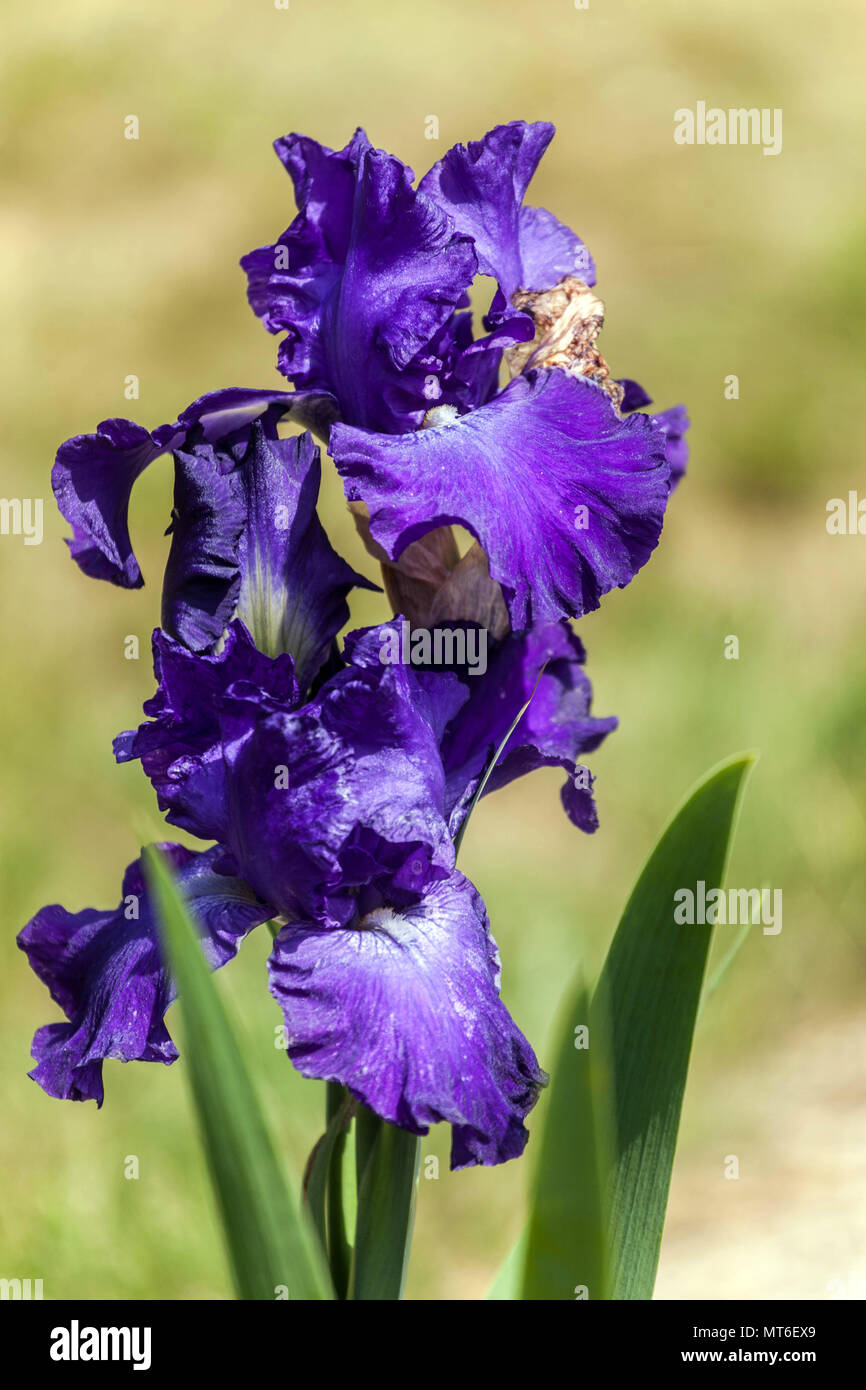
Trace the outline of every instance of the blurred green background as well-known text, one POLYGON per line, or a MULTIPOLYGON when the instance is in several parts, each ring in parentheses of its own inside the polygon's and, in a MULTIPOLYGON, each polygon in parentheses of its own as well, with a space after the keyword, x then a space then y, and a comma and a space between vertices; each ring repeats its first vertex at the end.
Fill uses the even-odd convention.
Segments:
MULTIPOLYGON (((835 1287, 866 1293, 864 925, 866 537, 827 535, 826 500, 866 486, 859 387, 866 278, 862 200, 862 6, 851 4, 593 0, 585 11, 566 0, 433 0, 417 5, 353 0, 229 0, 136 7, 103 0, 52 4, 49 17, 10 0, 3 6, 2 83, 3 495, 46 498, 44 544, 0 536, 3 618, 2 974, 0 1276, 43 1277, 46 1298, 227 1298, 230 1289, 180 1063, 172 1068, 107 1064, 105 1108, 52 1102, 26 1078, 31 1032, 58 1014, 15 946, 15 932, 41 904, 114 905, 123 868, 161 828, 151 791, 137 767, 115 768, 110 743, 152 691, 148 635, 157 618, 170 461, 155 465, 136 488, 131 533, 149 585, 135 594, 85 580, 67 557, 48 472, 58 442, 108 416, 129 414, 152 427, 216 386, 278 385, 275 345, 247 308, 238 257, 281 231, 292 215, 291 188, 269 141, 294 128, 341 146, 357 123, 421 173, 451 145, 512 117, 553 119, 559 130, 529 196, 577 229, 594 252, 608 315, 601 346, 616 375, 636 376, 662 407, 684 400, 692 416, 690 473, 671 506, 661 548, 638 580, 581 623, 599 714, 618 713, 622 726, 593 759, 602 829, 586 839, 561 814, 557 774, 539 774, 482 803, 465 841, 464 867, 484 893, 504 960, 504 999, 546 1061, 564 988, 578 966, 596 970, 636 873, 680 796, 711 763, 746 746, 759 749, 728 882, 783 888, 782 935, 752 934, 700 1022, 658 1286, 659 1297, 827 1297, 835 1287), (696 104, 784 109, 784 152, 772 159, 755 147, 677 147, 672 138, 674 109, 696 104), (126 635, 140 637, 142 659, 123 659, 126 635), (123 399, 127 374, 140 377, 140 401, 123 399), (123 139, 128 114, 140 118, 140 140, 123 139), (139 1156, 140 1179, 124 1179, 125 1156, 139 1156), (739 1156, 740 1180, 724 1179, 729 1154, 739 1156), (427 116, 439 117, 439 141, 424 139, 427 116), (724 398, 727 375, 739 376, 739 400, 724 398), (729 634, 739 637, 739 660, 724 659, 729 634)), ((438 1180, 422 1180, 409 1297, 480 1297, 518 1230, 531 1161, 449 1175, 444 1130, 423 1141, 441 1160, 438 1180)), ((295 1075, 272 1042, 279 1014, 263 983, 268 937, 256 934, 220 982, 244 1025, 273 1124, 296 1174, 319 1130, 322 1088, 295 1075)), ((342 553, 369 573, 329 464, 323 511, 342 553)), ((365 600, 356 618, 377 621, 383 611, 365 600)))

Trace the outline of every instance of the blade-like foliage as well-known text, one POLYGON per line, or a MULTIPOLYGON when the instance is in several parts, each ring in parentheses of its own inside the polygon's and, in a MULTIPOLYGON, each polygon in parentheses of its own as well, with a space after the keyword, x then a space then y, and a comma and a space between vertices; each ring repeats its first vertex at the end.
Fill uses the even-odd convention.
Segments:
POLYGON ((293 1199, 224 1006, 203 956, 198 932, 164 859, 153 847, 146 852, 146 869, 166 954, 182 1003, 184 1054, 205 1153, 217 1199, 237 1295, 241 1299, 272 1300, 287 1293, 291 1299, 328 1299, 334 1296, 319 1245, 306 1217, 293 1199))
POLYGON ((521 1291, 515 1296, 523 1300, 602 1300, 607 1296, 605 1184, 610 1155, 610 1080, 603 1021, 591 1015, 589 994, 581 981, 569 1010, 545 1103, 542 1139, 534 1181, 521 1291))
POLYGON ((528 1228, 525 1227, 502 1263, 486 1296, 487 1300, 500 1301, 515 1301, 520 1299, 523 1284, 528 1236, 528 1228))
POLYGON ((735 815, 744 781, 755 759, 750 755, 739 755, 713 769, 686 799, 653 851, 631 895, 609 951, 593 1001, 593 1014, 608 1020, 613 1083, 614 1155, 609 1193, 610 1217, 608 1250, 609 1297, 616 1299, 650 1299, 653 1291, 689 1059, 712 932, 712 925, 680 925, 674 921, 675 893, 704 882, 707 891, 723 884, 735 815))
POLYGON ((371 1301, 396 1300, 401 1298, 405 1281, 414 1217, 421 1144, 417 1136, 378 1119, 361 1109, 357 1116, 358 1204, 350 1292, 350 1299, 371 1301))
POLYGON ((575 992, 552 1073, 528 1227, 497 1279, 490 1297, 557 1300, 579 1298, 648 1299, 652 1295, 688 1065, 712 931, 710 925, 679 925, 674 921, 675 893, 703 881, 707 891, 722 884, 739 795, 754 758, 743 754, 713 769, 687 798, 652 853, 627 904, 591 1003, 581 983, 575 992))
POLYGON ((356 1101, 341 1088, 328 1083, 328 1125, 310 1155, 304 1178, 304 1202, 324 1250, 329 1250, 328 1227, 335 1219, 329 1209, 333 1197, 337 1200, 338 1238, 346 1253, 342 1256, 348 1269, 349 1248, 346 1238, 341 1188, 338 1180, 341 1175, 341 1150, 345 1143, 357 1105, 356 1101))

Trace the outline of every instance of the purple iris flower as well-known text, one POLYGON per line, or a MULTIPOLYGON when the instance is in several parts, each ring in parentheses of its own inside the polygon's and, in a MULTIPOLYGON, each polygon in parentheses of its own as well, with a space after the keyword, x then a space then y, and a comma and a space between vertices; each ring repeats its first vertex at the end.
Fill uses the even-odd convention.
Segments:
POLYGON ((53 470, 53 485, 60 509, 74 527, 70 550, 84 573, 132 588, 143 583, 128 532, 128 508, 132 486, 145 467, 163 453, 172 452, 175 472, 170 551, 163 582, 162 621, 164 629, 194 651, 212 650, 236 613, 256 628, 263 651, 293 653, 298 678, 306 687, 326 657, 331 641, 348 618, 346 595, 353 586, 375 588, 334 553, 315 511, 320 479, 319 451, 308 432, 285 439, 278 438, 279 421, 323 424, 321 395, 233 390, 211 393, 193 404, 174 422, 150 433, 128 420, 103 421, 95 434, 78 436, 61 445, 53 470))
MULTIPOLYGON (((31 1075, 49 1095, 76 1100, 103 1100, 102 1064, 105 1059, 173 1062, 178 1055, 162 1020, 174 992, 164 966, 140 859, 125 871, 119 906, 104 911, 88 909, 72 914, 58 904, 44 907, 19 934, 18 941, 36 972, 66 1015, 68 1022, 45 1025, 36 1032, 32 1049, 37 1065, 31 1075)), ((212 968, 218 968, 234 955, 244 934, 270 915, 246 885, 212 870, 217 850, 198 854, 178 845, 162 845, 201 928, 204 952, 212 968)))
MULTIPOLYGON (((294 391, 213 391, 152 433, 128 420, 110 420, 60 446, 52 479, 59 506, 72 528, 71 553, 84 573, 129 588, 143 583, 127 526, 134 481, 159 454, 173 454, 175 483, 160 625, 152 640, 157 691, 144 706, 145 722, 114 740, 117 761, 140 760, 169 822, 206 843, 204 851, 164 846, 195 915, 210 966, 226 964, 249 931, 269 920, 278 927, 269 964, 270 987, 284 1014, 290 1059, 305 1076, 340 1082, 381 1118, 420 1134, 440 1120, 452 1125, 452 1167, 501 1162, 523 1151, 526 1117, 547 1078, 500 998, 500 964, 481 897, 456 866, 456 842, 477 799, 542 766, 564 770, 563 809, 584 832, 597 828, 592 778, 583 760, 618 722, 593 715, 583 646, 568 623, 634 576, 657 544, 669 491, 686 467, 688 419, 682 406, 652 416, 642 387, 613 379, 595 343, 604 318, 590 252, 551 212, 523 205, 528 184, 553 132, 547 123, 513 122, 447 154, 418 185, 401 161, 373 148, 361 130, 339 153, 297 135, 276 143, 295 185, 299 214, 277 243, 246 256, 250 301, 271 331, 284 334, 278 360, 294 391), (317 516, 320 457, 310 431, 329 445, 368 551, 379 560, 395 618, 337 641, 352 586, 375 588, 334 552, 317 516), (485 639, 485 665, 392 656, 405 630, 417 625, 485 639), (474 337, 468 290, 479 273, 498 285, 479 337, 474 337), (466 527, 475 543, 461 556, 451 526, 466 527), (279 424, 300 425, 305 432, 281 439, 279 424)), ((42 908, 18 941, 68 1020, 41 1028, 34 1039, 35 1079, 51 1096, 102 1101, 105 1059, 173 1061, 177 1054, 163 1019, 174 992, 162 957, 140 861, 128 867, 116 910, 42 908)))
MULTIPOLYGON (((236 618, 219 653, 194 653, 160 631, 154 638, 159 691, 148 705, 152 720, 116 741, 120 760, 140 757, 172 821, 218 845, 202 855, 173 848, 181 883, 206 930, 206 949, 214 967, 225 963, 249 929, 270 918, 283 923, 269 962, 271 989, 283 1009, 292 1061, 307 1076, 339 1080, 381 1117, 421 1134, 439 1120, 453 1125, 452 1164, 495 1163, 520 1154, 528 1137, 523 1122, 545 1080, 532 1050, 499 999, 499 959, 480 896, 457 869, 448 819, 448 779, 441 752, 448 728, 468 697, 458 676, 380 662, 380 630, 358 633, 347 646, 347 663, 302 704, 289 656, 265 657, 236 618)), ((37 1033, 35 1078, 51 1095, 102 1099, 101 1062, 106 1058, 172 1061, 176 1055, 162 1017, 173 993, 158 953, 146 891, 137 864, 127 872, 121 905, 111 913, 44 908, 21 933, 20 944, 70 1020, 37 1033), (134 927, 124 908, 134 901, 134 927)))
POLYGON ((328 442, 350 500, 367 504, 372 535, 392 560, 434 527, 455 523, 469 530, 487 554, 492 577, 501 584, 514 629, 586 613, 613 587, 626 585, 649 557, 659 538, 673 470, 684 467, 684 411, 672 422, 621 407, 624 394, 595 345, 605 308, 593 292, 595 265, 581 240, 547 211, 523 205, 528 184, 554 132, 548 123, 511 122, 466 146, 457 145, 413 188, 413 172, 395 158, 373 148, 361 129, 340 152, 298 135, 276 141, 276 151, 293 179, 299 212, 277 243, 245 256, 250 302, 272 332, 285 332, 278 363, 299 389, 331 394, 339 412, 328 442), (487 335, 475 341, 467 324, 468 291, 477 273, 494 277, 498 287, 485 322, 487 335), (513 376, 501 390, 498 381, 503 356, 513 376))
POLYGON ((52 485, 60 511, 73 528, 73 537, 67 542, 74 559, 84 573, 129 588, 141 587, 143 579, 131 545, 128 528, 128 510, 133 484, 150 463, 163 454, 183 446, 195 431, 203 441, 228 439, 277 406, 281 415, 291 399, 288 393, 235 388, 209 393, 195 401, 173 422, 149 431, 130 420, 114 418, 103 421, 95 433, 74 436, 59 447, 52 475, 52 485))
MULTIPOLYGON (((256 421, 233 449, 234 466, 217 476, 237 480, 247 540, 233 547, 241 573, 240 610, 246 583, 276 603, 249 602, 245 608, 259 645, 239 617, 231 618, 220 643, 202 652, 161 628, 153 635, 157 692, 145 705, 146 722, 115 740, 118 760, 140 759, 169 821, 215 846, 198 855, 175 846, 169 850, 215 968, 228 960, 247 931, 269 919, 281 923, 269 966, 272 992, 283 1008, 291 1059, 305 1075, 338 1080, 381 1117, 420 1133, 439 1120, 453 1125, 452 1164, 496 1163, 520 1154, 528 1136, 523 1122, 545 1080, 534 1053, 499 998, 499 961, 481 898, 456 867, 453 839, 495 744, 502 738, 546 659, 538 716, 515 735, 487 789, 546 762, 574 769, 581 751, 596 746, 613 721, 592 720, 579 643, 564 627, 545 638, 504 636, 482 681, 462 674, 383 661, 387 637, 402 620, 350 635, 339 663, 309 697, 288 651, 269 655, 259 644, 287 603, 278 578, 298 573, 300 643, 274 643, 321 656, 334 634, 334 594, 343 599, 346 575, 322 545, 315 511, 319 465, 308 435, 277 444, 256 421), (280 528, 270 526, 277 497, 287 513, 280 528), (484 716, 496 683, 496 719, 484 716)), ((53 1096, 102 1101, 102 1062, 110 1058, 171 1061, 177 1055, 162 1017, 172 997, 139 864, 128 869, 121 902, 114 911, 42 909, 20 935, 20 944, 68 1018, 36 1033, 34 1078, 53 1096)), ((237 526, 232 493, 206 509, 210 531, 237 526)), ((199 534, 198 508, 175 516, 175 538, 199 534)), ((204 441, 189 448, 189 471, 212 464, 213 446, 204 441)), ((166 582, 166 592, 189 592, 189 583, 166 582)), ((183 543, 191 567, 201 548, 183 543)))

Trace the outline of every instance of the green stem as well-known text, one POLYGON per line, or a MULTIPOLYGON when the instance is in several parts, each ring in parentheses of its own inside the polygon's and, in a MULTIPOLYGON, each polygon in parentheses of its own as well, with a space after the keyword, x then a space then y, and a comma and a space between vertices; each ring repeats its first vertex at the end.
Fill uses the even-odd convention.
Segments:
POLYGON ((363 1180, 369 1159, 377 1140, 381 1123, 377 1116, 364 1106, 359 1106, 356 1116, 355 1134, 356 1177, 357 1191, 359 1200, 363 1180))
MULTIPOLYGON (((351 1262, 351 1249, 347 1238, 342 1189, 343 1165, 346 1143, 346 1131, 342 1129, 335 1141, 328 1172, 327 1187, 327 1254, 337 1298, 344 1299, 348 1296, 351 1262)), ((326 1082, 326 1129, 348 1096, 346 1089, 335 1082, 326 1082)))
POLYGON ((420 1164, 420 1140, 416 1135, 381 1120, 361 1107, 358 1113, 356 1127, 356 1158, 359 1186, 358 1208, 349 1297, 356 1301, 392 1301, 401 1299, 405 1282, 414 1220, 418 1173, 420 1164))

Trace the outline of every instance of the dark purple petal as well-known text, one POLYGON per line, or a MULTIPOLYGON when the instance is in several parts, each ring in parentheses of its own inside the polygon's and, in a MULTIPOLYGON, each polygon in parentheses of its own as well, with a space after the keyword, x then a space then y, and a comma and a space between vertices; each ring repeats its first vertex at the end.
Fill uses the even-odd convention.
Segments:
POLYGON ((561 766, 569 775, 562 792, 563 804, 571 820, 587 833, 596 830, 598 822, 592 791, 593 780, 580 758, 595 749, 618 724, 616 717, 598 718, 591 714, 592 688, 583 668, 587 656, 582 644, 566 623, 554 623, 509 637, 497 647, 484 674, 465 678, 470 697, 450 722, 441 747, 446 773, 446 802, 452 834, 457 834, 483 774, 520 711, 529 703, 500 755, 482 794, 486 795, 540 766, 561 766))
POLYGON ((689 446, 685 436, 690 426, 690 419, 684 406, 678 405, 651 417, 654 423, 665 437, 667 462, 670 468, 672 489, 676 486, 686 471, 689 454, 689 446))
POLYGON ((529 1137, 523 1123, 546 1079, 531 1049, 499 998, 498 957, 481 899, 469 881, 456 871, 411 906, 379 906, 350 927, 327 929, 308 922, 285 927, 276 940, 269 965, 271 990, 283 1010, 289 1041, 288 1054, 304 1076, 339 1081, 380 1118, 420 1134, 442 1120, 453 1125, 452 1167, 498 1163, 520 1155, 529 1137))
MULTIPOLYGON (((653 423, 660 429, 665 438, 666 456, 671 473, 671 491, 675 488, 686 470, 689 453, 689 448, 685 436, 690 426, 690 420, 684 405, 678 405, 652 416, 653 423)), ((624 414, 652 405, 652 399, 641 385, 631 379, 622 379, 619 384, 625 389, 620 411, 624 414)))
POLYGON ((260 650, 275 656, 286 651, 293 657, 299 686, 305 692, 325 661, 332 642, 350 616, 346 596, 354 586, 378 592, 378 587, 352 569, 333 549, 316 512, 321 476, 320 455, 309 434, 278 441, 259 428, 253 430, 248 450, 239 469, 244 491, 246 519, 240 537, 239 560, 242 575, 237 613, 253 634, 260 650))
POLYGON ((240 621, 230 623, 222 649, 217 654, 195 654, 164 632, 156 629, 153 639, 154 670, 159 689, 143 706, 150 721, 115 738, 115 755, 120 763, 139 758, 157 793, 160 809, 167 813, 168 821, 203 839, 225 840, 228 832, 226 779, 218 703, 231 686, 256 699, 263 708, 291 708, 298 702, 298 687, 289 655, 273 659, 261 653, 240 621))
POLYGON ((501 292, 488 317, 488 326, 503 335, 503 345, 532 338, 533 330, 525 315, 515 313, 508 303, 517 290, 545 291, 569 275, 591 285, 595 283, 595 270, 591 256, 579 237, 546 210, 522 206, 526 190, 555 130, 551 123, 514 121, 494 128, 479 141, 456 145, 426 174, 419 187, 449 213, 458 231, 472 236, 479 262, 479 271, 496 279, 501 292))
MULTIPOLYGON (((51 1097, 103 1101, 102 1062, 107 1059, 173 1062, 178 1054, 165 1026, 164 1014, 175 993, 164 965, 140 859, 133 862, 124 875, 121 902, 115 910, 70 912, 58 905, 45 906, 18 935, 18 944, 69 1020, 39 1028, 32 1049, 37 1066, 30 1074, 51 1097)), ((243 935, 272 915, 241 882, 213 872, 212 864, 219 851, 197 854, 177 845, 163 845, 202 933, 203 949, 210 965, 215 970, 235 955, 243 935)))
POLYGON ((251 252, 240 261, 248 276, 248 298, 253 309, 272 333, 288 331, 290 337, 284 348, 298 378, 311 372, 318 345, 316 337, 322 302, 337 280, 348 250, 359 162, 364 151, 371 148, 365 132, 359 128, 342 151, 334 151, 302 135, 289 135, 274 142, 275 151, 292 178, 299 213, 277 243, 251 252))
POLYGON ((73 528, 69 549, 83 573, 129 588, 140 587, 143 581, 128 532, 128 509, 131 490, 137 478, 154 459, 183 445, 191 431, 196 430, 204 442, 233 437, 266 411, 307 423, 314 418, 317 423, 333 418, 333 403, 324 402, 320 392, 294 396, 285 392, 232 388, 205 394, 186 409, 175 422, 160 426, 151 433, 128 419, 103 420, 94 434, 74 436, 59 447, 52 473, 52 485, 60 511, 73 528))
POLYGON ((343 419, 385 430, 405 427, 405 413, 394 405, 393 394, 410 386, 400 374, 414 364, 412 414, 439 391, 425 380, 436 371, 415 361, 459 305, 476 270, 476 257, 469 237, 455 234, 449 218, 433 201, 412 188, 412 172, 397 159, 373 148, 360 130, 343 150, 337 153, 295 134, 277 142, 277 152, 293 178, 300 213, 275 246, 258 249, 241 261, 249 277, 249 300, 271 331, 288 333, 280 349, 280 368, 299 387, 328 390, 338 398, 343 419))
POLYGON ((353 586, 377 588, 349 567, 332 548, 315 511, 321 476, 319 453, 309 433, 278 440, 274 427, 255 423, 242 446, 228 456, 206 443, 175 454, 176 476, 171 548, 163 589, 163 626, 194 652, 213 648, 235 611, 246 624, 260 649, 270 655, 292 654, 300 686, 306 689, 326 658, 333 639, 349 617, 346 595, 353 586))
POLYGON ((392 414, 392 433, 420 427, 428 410, 439 404, 452 404, 466 410, 484 403, 497 391, 503 346, 512 344, 513 338, 507 334, 504 345, 495 334, 476 342, 473 338, 471 311, 460 309, 455 311, 412 363, 384 388, 383 399, 392 414))
POLYGON ((363 500, 369 508, 371 531, 393 560, 412 541, 436 526, 458 522, 472 532, 489 558, 491 576, 503 585, 514 629, 591 611, 610 588, 625 586, 648 559, 660 535, 669 488, 663 436, 642 414, 620 418, 608 394, 588 380, 551 369, 517 377, 489 404, 440 426, 398 436, 379 435, 342 424, 333 426, 330 448, 351 500, 363 500))
POLYGON ((141 587, 143 581, 128 532, 128 507, 133 485, 145 468, 163 451, 150 433, 131 421, 112 418, 101 423, 96 434, 72 437, 59 447, 52 473, 52 485, 60 512, 73 527, 73 537, 67 542, 74 559, 85 574, 129 588, 141 587))
POLYGON ((624 414, 643 409, 652 403, 652 399, 642 386, 632 379, 624 378, 617 383, 623 388, 623 395, 620 405, 620 410, 624 414))
MULTIPOLYGON (((229 829, 224 841, 240 874, 286 915, 341 925, 355 912, 355 889, 387 880, 392 891, 411 893, 450 872, 455 857, 444 816, 444 774, 438 748, 439 710, 431 711, 410 668, 372 660, 369 665, 348 667, 330 679, 309 704, 291 713, 263 707, 260 697, 233 689, 221 703, 229 808, 229 829)), ((455 677, 450 709, 463 697, 455 677)))
POLYGON ((204 395, 183 411, 174 425, 161 427, 153 436, 162 442, 164 451, 174 450, 179 434, 186 438, 195 427, 204 441, 213 443, 226 440, 245 441, 247 428, 264 418, 294 424, 325 437, 336 412, 336 401, 327 393, 318 391, 296 392, 242 388, 228 388, 204 395))
POLYGON ((468 699, 468 692, 465 684, 449 671, 420 669, 411 660, 410 625, 399 616, 386 623, 375 627, 356 630, 346 635, 344 646, 344 659, 354 667, 381 670, 384 657, 390 662, 392 655, 398 655, 402 666, 401 689, 411 701, 418 718, 433 731, 437 743, 441 743, 447 727, 468 699))
POLYGON ((163 580, 162 623, 165 630, 195 652, 211 648, 219 639, 236 610, 241 586, 239 547, 246 514, 240 470, 226 472, 227 461, 210 444, 202 443, 187 451, 177 449, 174 454, 175 469, 174 500, 170 530, 172 540, 163 580))

